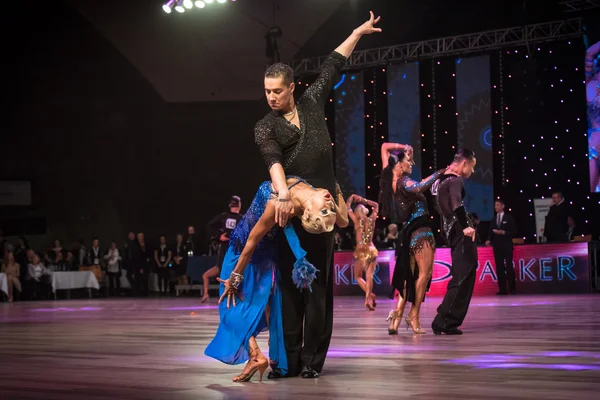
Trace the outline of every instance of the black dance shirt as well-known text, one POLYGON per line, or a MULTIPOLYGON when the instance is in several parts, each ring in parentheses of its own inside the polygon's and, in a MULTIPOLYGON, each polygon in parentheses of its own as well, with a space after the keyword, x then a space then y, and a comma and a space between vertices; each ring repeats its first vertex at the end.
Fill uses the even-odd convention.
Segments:
POLYGON ((466 192, 464 188, 464 178, 453 175, 441 175, 433 185, 431 192, 434 197, 437 210, 442 218, 442 232, 444 237, 448 239, 454 225, 459 222, 461 229, 474 226, 466 210, 464 203, 464 199, 466 196, 466 192))
POLYGON ((235 228, 244 215, 239 213, 234 213, 227 211, 216 216, 208 223, 207 228, 207 232, 209 237, 217 236, 218 239, 224 232, 228 238, 231 233, 235 228))
POLYGON ((336 76, 341 68, 346 62, 346 58, 337 52, 333 52, 328 56, 323 65, 320 75, 311 86, 307 89, 296 103, 300 124, 300 129, 288 121, 278 111, 272 111, 257 123, 255 127, 255 141, 258 146, 268 168, 277 163, 281 163, 286 175, 293 175, 301 177, 313 186, 327 189, 330 193, 335 194, 336 190, 332 148, 331 142, 325 118, 325 105, 334 84, 336 76))

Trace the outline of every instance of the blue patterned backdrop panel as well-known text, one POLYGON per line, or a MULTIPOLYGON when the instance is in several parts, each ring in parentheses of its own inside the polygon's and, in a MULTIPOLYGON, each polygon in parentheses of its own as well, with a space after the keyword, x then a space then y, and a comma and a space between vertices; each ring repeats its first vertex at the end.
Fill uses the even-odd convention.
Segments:
POLYGON ((491 220, 493 216, 493 204, 494 200, 493 185, 491 102, 490 83, 490 60, 488 55, 456 59, 456 90, 458 146, 470 149, 476 153, 477 163, 474 174, 466 183, 467 198, 466 206, 470 213, 476 212, 482 220, 491 220))
POLYGON ((348 195, 354 193, 365 196, 365 141, 364 96, 363 73, 343 74, 334 87, 335 117, 335 136, 336 176, 343 192, 348 195))
POLYGON ((388 136, 390 142, 411 145, 414 149, 415 164, 412 175, 413 179, 421 179, 421 173, 422 169, 421 160, 420 103, 419 68, 418 63, 408 63, 406 64, 394 65, 387 67, 388 97, 388 136))

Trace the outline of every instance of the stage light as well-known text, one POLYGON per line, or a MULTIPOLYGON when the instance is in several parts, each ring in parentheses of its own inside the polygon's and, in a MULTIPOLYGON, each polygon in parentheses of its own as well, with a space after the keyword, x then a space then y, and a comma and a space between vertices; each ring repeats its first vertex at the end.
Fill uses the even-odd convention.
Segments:
POLYGON ((217 2, 222 4, 226 2, 228 0, 217 0, 217 2))
POLYGON ((201 9, 205 7, 206 5, 204 1, 203 1, 200 0, 195 2, 195 6, 198 8, 202 8, 201 9))
POLYGON ((183 0, 177 0, 177 4, 174 9, 180 13, 181 13, 185 12, 185 8, 182 6, 183 0))
POLYGON ((183 0, 183 6, 188 9, 192 9, 193 8, 193 4, 192 0, 183 0))
POLYGON ((203 1, 207 4, 211 4, 215 1, 213 0, 205 0, 203 1))
POLYGON ((175 0, 170 0, 162 6, 163 10, 167 13, 171 13, 172 11, 172 9, 175 3, 175 0))

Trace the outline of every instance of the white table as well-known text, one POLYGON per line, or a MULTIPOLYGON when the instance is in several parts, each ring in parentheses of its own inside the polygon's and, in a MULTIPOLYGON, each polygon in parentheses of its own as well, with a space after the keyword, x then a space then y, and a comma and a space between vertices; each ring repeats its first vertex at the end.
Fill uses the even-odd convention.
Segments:
POLYGON ((7 297, 8 295, 8 290, 7 275, 4 273, 0 273, 0 291, 6 294, 7 297))
POLYGON ((59 271, 51 273, 51 283, 54 293, 58 290, 77 289, 82 288, 95 289, 99 289, 99 284, 92 271, 73 271, 65 272, 59 271))

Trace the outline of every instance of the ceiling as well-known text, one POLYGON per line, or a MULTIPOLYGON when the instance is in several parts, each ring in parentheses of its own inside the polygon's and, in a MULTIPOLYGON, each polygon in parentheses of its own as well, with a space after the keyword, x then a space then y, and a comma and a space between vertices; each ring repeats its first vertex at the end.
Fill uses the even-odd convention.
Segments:
POLYGON ((167 15, 162 9, 162 1, 150 0, 130 0, 126 1, 104 0, 70 0, 77 10, 99 30, 141 73, 167 102, 234 101, 259 99, 262 94, 262 74, 269 61, 265 54, 265 35, 269 27, 278 26, 284 31, 280 43, 281 60, 291 60, 304 44, 335 12, 345 0, 238 0, 234 2, 230 0, 223 4, 214 3, 203 9, 194 8, 182 14, 175 12, 167 15))

